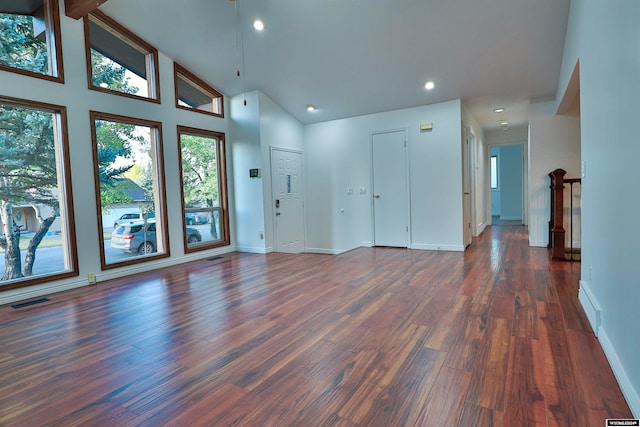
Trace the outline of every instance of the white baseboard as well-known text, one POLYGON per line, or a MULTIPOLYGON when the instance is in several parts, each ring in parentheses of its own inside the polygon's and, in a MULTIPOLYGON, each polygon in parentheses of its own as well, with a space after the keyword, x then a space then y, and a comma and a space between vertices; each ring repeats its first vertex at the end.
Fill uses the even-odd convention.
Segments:
POLYGON ((520 216, 500 216, 500 220, 507 221, 522 221, 522 217, 520 216))
POLYGON ((578 298, 584 310, 596 337, 599 336, 601 325, 601 310, 597 301, 590 290, 587 282, 583 280, 579 280, 579 289, 578 298))
POLYGON ((599 305, 589 287, 589 283, 580 279, 580 284, 578 297, 580 302, 605 354, 625 398, 635 418, 640 418, 640 396, 628 376, 618 356, 615 348, 609 339, 605 328, 602 327, 601 320, 601 310, 599 305))
POLYGON ((273 251, 271 248, 261 247, 239 246, 238 246, 237 249, 238 252, 254 253, 265 254, 273 251))
POLYGON ((487 226, 487 223, 485 222, 481 222, 483 223, 478 224, 476 228, 476 231, 477 233, 475 237, 479 236, 485 230, 487 226))
POLYGON ((617 355, 614 347, 608 337, 605 330, 601 328, 601 333, 598 339, 611 367, 624 396, 629 406, 634 418, 640 418, 640 396, 638 392, 634 387, 617 355))
POLYGON ((451 251, 462 252, 466 249, 461 245, 448 245, 426 244, 411 244, 410 249, 424 250, 447 251, 451 251))
POLYGON ((337 249, 316 248, 307 248, 306 251, 308 253, 326 254, 331 255, 337 255, 346 252, 345 250, 337 249))

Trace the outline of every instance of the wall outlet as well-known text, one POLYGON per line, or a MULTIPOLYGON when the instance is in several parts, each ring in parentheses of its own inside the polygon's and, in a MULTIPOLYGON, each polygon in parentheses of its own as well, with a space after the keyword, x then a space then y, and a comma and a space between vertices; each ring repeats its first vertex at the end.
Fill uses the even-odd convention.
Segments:
POLYGON ((95 273, 91 272, 92 273, 88 273, 87 279, 89 284, 96 284, 96 282, 97 282, 95 273))

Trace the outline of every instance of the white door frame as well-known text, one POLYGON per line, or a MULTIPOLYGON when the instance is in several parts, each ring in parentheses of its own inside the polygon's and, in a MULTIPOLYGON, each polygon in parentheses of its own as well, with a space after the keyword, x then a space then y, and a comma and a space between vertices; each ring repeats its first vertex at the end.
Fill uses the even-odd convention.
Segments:
POLYGON ((307 248, 306 229, 306 197, 304 173, 304 166, 303 164, 304 160, 303 151, 284 147, 270 146, 269 151, 270 184, 271 189, 270 202, 270 208, 273 231, 273 247, 275 252, 278 252, 278 240, 276 218, 276 214, 274 206, 275 197, 273 181, 273 172, 272 168, 273 160, 273 152, 276 151, 287 152, 299 154, 301 158, 300 169, 300 186, 302 193, 303 237, 302 235, 303 241, 304 252, 307 248))
POLYGON ((412 227, 411 220, 411 192, 410 169, 410 153, 409 133, 408 128, 395 128, 384 130, 370 131, 369 136, 370 173, 370 190, 371 226, 371 238, 372 246, 375 246, 375 217, 374 194, 374 175, 373 164, 374 160, 373 155, 373 139, 375 135, 398 132, 404 132, 405 142, 406 142, 405 159, 406 188, 407 200, 406 199, 407 215, 407 239, 406 243, 408 248, 410 249, 412 244, 411 231, 412 227))
POLYGON ((477 165, 478 160, 477 151, 477 138, 473 128, 469 126, 470 154, 470 171, 469 171, 471 179, 471 206, 472 236, 478 237, 477 210, 477 173, 478 169, 477 165))
POLYGON ((472 225, 473 221, 472 206, 473 195, 472 184, 472 170, 471 147, 470 138, 471 132, 469 127, 463 122, 462 125, 463 134, 462 139, 462 196, 463 218, 463 244, 465 248, 472 244, 473 238, 473 232, 472 225))

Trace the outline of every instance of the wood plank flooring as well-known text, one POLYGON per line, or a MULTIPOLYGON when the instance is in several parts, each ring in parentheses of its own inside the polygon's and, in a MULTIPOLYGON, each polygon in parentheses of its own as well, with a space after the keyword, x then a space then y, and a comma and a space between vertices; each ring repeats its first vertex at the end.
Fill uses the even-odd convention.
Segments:
POLYGON ((579 263, 549 262, 546 249, 528 247, 525 227, 494 226, 486 230, 465 253, 439 252, 383 248, 361 248, 336 256, 309 254, 230 254, 50 296, 51 301, 20 309, 0 306, 0 426, 382 426, 603 426, 606 418, 631 418, 631 413, 577 301, 579 263))

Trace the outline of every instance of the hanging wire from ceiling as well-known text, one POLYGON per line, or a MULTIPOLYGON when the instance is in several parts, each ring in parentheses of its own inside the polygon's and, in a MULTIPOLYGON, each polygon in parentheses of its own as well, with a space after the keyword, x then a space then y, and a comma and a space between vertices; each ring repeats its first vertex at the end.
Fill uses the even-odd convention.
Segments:
POLYGON ((245 64, 244 38, 244 34, 241 19, 241 14, 239 8, 240 0, 229 0, 234 2, 235 8, 236 30, 236 43, 240 58, 239 59, 239 67, 236 71, 237 77, 242 79, 242 90, 244 97, 243 103, 245 107, 247 105, 246 94, 245 64))

